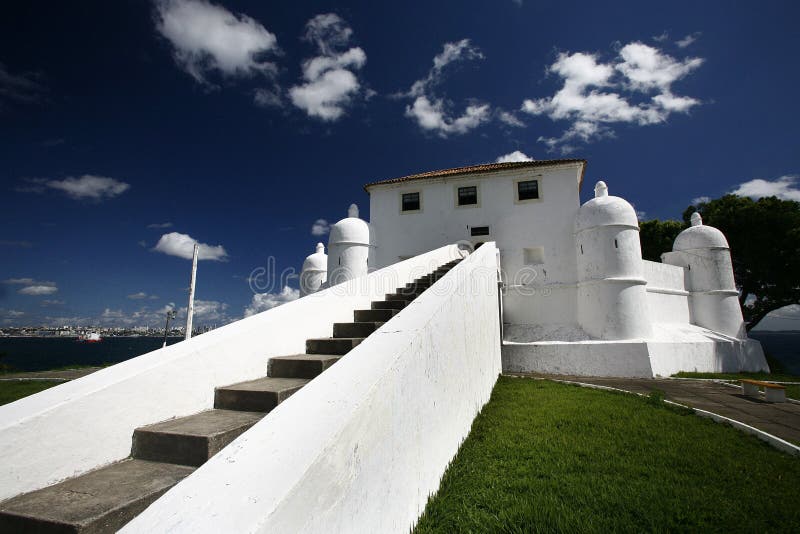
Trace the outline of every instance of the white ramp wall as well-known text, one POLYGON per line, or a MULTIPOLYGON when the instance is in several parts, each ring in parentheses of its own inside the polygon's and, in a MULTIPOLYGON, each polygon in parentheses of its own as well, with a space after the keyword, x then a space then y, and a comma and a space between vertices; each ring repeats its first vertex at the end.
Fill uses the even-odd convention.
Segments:
POLYGON ((469 431, 473 419, 488 399, 501 368, 496 249, 493 242, 484 245, 333 366, 283 403, 184 481, 168 492, 124 528, 123 532, 288 532, 408 532, 422 512, 430 494, 435 493, 445 469, 469 431))
POLYGON ((305 339, 332 335, 332 323, 353 321, 353 309, 368 308, 371 300, 382 300, 384 295, 449 261, 460 256, 456 245, 449 245, 373 273, 231 324, 216 330, 124 362, 4 406, 0 408, 0 500, 40 488, 127 457, 130 453, 132 433, 136 427, 191 414, 212 408, 215 387, 265 376, 269 357, 305 352, 305 339))

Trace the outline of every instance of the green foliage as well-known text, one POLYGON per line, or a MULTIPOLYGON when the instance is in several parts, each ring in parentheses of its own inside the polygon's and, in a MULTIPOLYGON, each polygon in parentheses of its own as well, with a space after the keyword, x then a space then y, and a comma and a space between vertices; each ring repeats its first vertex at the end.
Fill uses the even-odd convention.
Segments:
POLYGON ((647 400, 638 397, 536 380, 501 377, 481 414, 475 419, 470 433, 445 474, 437 493, 431 498, 415 531, 419 533, 438 532, 658 532, 681 531, 787 532, 800 530, 800 495, 797 491, 800 461, 726 425, 650 405, 647 400))
POLYGON ((769 312, 788 305, 800 303, 800 203, 771 197, 756 200, 733 195, 727 195, 709 202, 687 208, 682 217, 687 224, 692 213, 699 210, 705 224, 716 227, 724 233, 730 245, 736 281, 741 291, 741 300, 748 330, 757 324, 769 312))
POLYGON ((672 250, 672 246, 674 241, 677 236, 686 226, 679 221, 673 220, 668 220, 662 221, 655 219, 646 221, 639 222, 640 230, 640 237, 643 259, 657 262, 661 262, 661 254, 672 250))

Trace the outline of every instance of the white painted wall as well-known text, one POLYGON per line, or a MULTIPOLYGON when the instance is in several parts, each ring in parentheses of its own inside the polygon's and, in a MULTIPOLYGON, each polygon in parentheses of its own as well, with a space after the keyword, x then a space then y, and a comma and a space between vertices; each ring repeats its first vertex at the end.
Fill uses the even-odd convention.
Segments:
POLYGON ((353 309, 369 307, 370 302, 459 256, 457 246, 448 245, 412 259, 231 324, 213 331, 130 360, 0 407, 0 500, 43 487, 127 457, 130 453, 132 432, 138 427, 175 417, 188 415, 213 408, 214 387, 265 376, 269 357, 305 352, 305 339, 332 335, 333 322, 351 322, 353 309))
POLYGON ((500 345, 495 246, 488 242, 332 367, 278 407, 184 481, 174 487, 124 528, 122 532, 327 532, 408 532, 423 510, 481 407, 487 402, 500 370, 500 345))
POLYGON ((647 283, 646 289, 648 306, 652 314, 652 319, 656 322, 682 324, 691 324, 689 297, 690 293, 686 289, 686 269, 678 266, 643 260, 643 273, 647 283))
POLYGON ((373 253, 376 265, 380 267, 394 263, 401 257, 412 256, 445 244, 465 240, 472 242, 495 241, 500 251, 505 283, 511 288, 525 284, 533 291, 509 291, 504 302, 504 318, 507 323, 552 324, 575 321, 575 283, 577 279, 573 224, 580 203, 578 186, 583 168, 578 162, 546 166, 445 177, 369 187, 373 253), (515 181, 520 179, 539 179, 540 200, 515 203, 515 181), (478 185, 479 203, 477 207, 456 207, 457 186, 478 185), (421 211, 413 213, 401 213, 401 194, 411 192, 421 192, 421 211), (525 249, 541 248, 543 253, 543 264, 526 265, 525 249), (469 230, 474 226, 490 226, 490 236, 472 237, 469 230))

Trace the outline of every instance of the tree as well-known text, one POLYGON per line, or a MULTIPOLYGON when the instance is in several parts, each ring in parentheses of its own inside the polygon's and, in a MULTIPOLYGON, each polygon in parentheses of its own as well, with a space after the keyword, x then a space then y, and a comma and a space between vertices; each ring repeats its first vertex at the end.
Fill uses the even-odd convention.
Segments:
POLYGON ((770 312, 788 305, 800 303, 800 203, 771 197, 762 198, 756 201, 746 197, 727 195, 717 199, 687 208, 682 216, 687 227, 692 213, 699 210, 705 224, 718 228, 726 236, 730 246, 734 272, 747 330, 751 329, 770 312))
POLYGON ((647 221, 640 222, 640 237, 643 259, 657 262, 661 262, 661 254, 672 250, 673 243, 678 234, 686 227, 682 222, 674 220, 668 220, 662 221, 655 219, 647 221))

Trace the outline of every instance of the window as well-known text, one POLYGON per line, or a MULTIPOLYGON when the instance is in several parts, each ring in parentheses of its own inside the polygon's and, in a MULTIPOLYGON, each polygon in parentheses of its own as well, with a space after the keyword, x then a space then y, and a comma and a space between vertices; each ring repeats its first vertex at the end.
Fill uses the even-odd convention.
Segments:
POLYGON ((490 230, 488 226, 485 226, 481 227, 472 227, 471 230, 471 236, 483 236, 490 235, 490 230))
POLYGON ((457 194, 457 205, 460 206, 478 205, 478 197, 477 186, 466 186, 464 187, 458 187, 457 194))
POLYGON ((414 192, 412 193, 406 193, 402 194, 401 199, 401 211, 406 212, 419 211, 421 206, 420 201, 420 192, 414 192))
POLYGON ((539 187, 538 180, 517 181, 517 200, 520 201, 539 199, 539 187))

